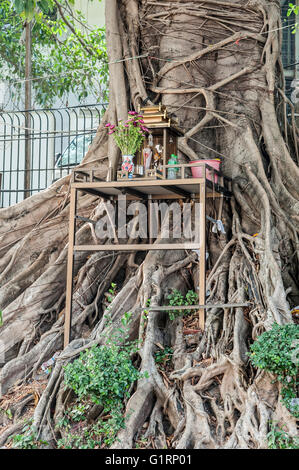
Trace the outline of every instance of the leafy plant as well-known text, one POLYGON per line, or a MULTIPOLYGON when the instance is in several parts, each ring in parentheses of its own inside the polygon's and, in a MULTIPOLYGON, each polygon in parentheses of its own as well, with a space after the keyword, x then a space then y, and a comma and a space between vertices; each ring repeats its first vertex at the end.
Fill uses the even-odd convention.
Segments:
POLYGON ((291 3, 289 3, 289 8, 287 12, 287 16, 290 16, 292 12, 296 15, 298 14, 299 10, 299 6, 295 5, 291 3))
POLYGON ((88 404, 82 403, 79 400, 77 405, 70 410, 69 415, 71 419, 75 422, 79 422, 87 420, 86 419, 86 411, 88 410, 89 406, 88 404))
MULTIPOLYGON (((131 342, 127 341, 132 314, 128 312, 121 318, 121 326, 113 331, 106 339, 106 344, 101 346, 95 346, 81 353, 79 358, 65 367, 65 385, 76 392, 78 405, 66 411, 64 416, 57 426, 64 429, 64 436, 58 443, 58 448, 97 448, 104 445, 109 446, 113 443, 119 430, 125 426, 123 415, 123 399, 129 396, 129 390, 134 381, 142 377, 148 377, 147 373, 141 374, 134 366, 130 356, 138 350, 138 342, 131 342), (95 426, 88 425, 81 427, 86 419, 86 412, 89 408, 88 401, 103 406, 103 411, 107 416, 99 418, 95 426), (72 431, 72 422, 80 422, 80 435, 72 431)), ((107 320, 109 325, 110 320, 108 315, 107 320)))
POLYGON ((68 426, 68 430, 64 433, 64 437, 58 441, 57 446, 60 449, 72 449, 76 448, 81 449, 93 449, 102 447, 104 443, 108 447, 114 443, 118 432, 122 428, 124 428, 124 419, 120 410, 112 410, 110 414, 110 418, 106 420, 100 419, 93 425, 86 426, 81 429, 80 434, 75 434, 70 431, 70 426, 68 426))
POLYGON ((134 155, 139 150, 141 146, 145 136, 148 131, 147 127, 144 126, 143 116, 134 111, 130 111, 131 118, 125 121, 119 121, 118 126, 110 123, 105 124, 108 130, 108 134, 112 134, 115 141, 117 145, 120 149, 123 155, 134 155))
POLYGON ((298 351, 299 329, 298 325, 292 323, 284 325, 280 325, 274 323, 271 330, 265 332, 255 341, 251 347, 250 359, 253 365, 276 375, 279 382, 283 385, 282 390, 282 396, 284 404, 294 416, 299 417, 299 407, 293 404, 293 400, 297 398, 298 376, 298 351))
MULTIPOLYGON (((289 17, 293 12, 296 15, 298 15, 299 11, 299 6, 295 5, 291 3, 289 3, 289 8, 287 12, 287 16, 289 17)), ((295 23, 291 25, 291 28, 292 34, 295 34, 298 28, 298 23, 295 23)))
MULTIPOLYGON (((198 301, 198 296, 194 291, 190 290, 189 290, 186 295, 185 298, 185 305, 195 305, 198 301)), ((189 310, 188 312, 190 312, 189 310)))
POLYGON ((270 430, 267 436, 268 442, 268 447, 271 449, 299 449, 299 438, 291 436, 281 428, 273 423, 270 423, 270 430))
POLYGON ((117 285, 116 284, 112 282, 108 291, 110 295, 110 296, 107 297, 108 302, 111 303, 116 294, 117 285))
POLYGON ((170 362, 173 354, 173 349, 169 347, 165 347, 163 350, 159 349, 159 350, 155 352, 155 362, 164 366, 170 362))
POLYGON ((24 90, 25 65, 24 20, 31 21, 32 51, 32 87, 34 94, 34 102, 41 106, 51 106, 58 97, 67 101, 70 93, 76 94, 79 100, 86 98, 91 93, 96 101, 107 101, 108 93, 108 63, 105 32, 104 28, 90 28, 81 12, 70 7, 69 3, 75 5, 73 1, 61 0, 57 2, 53 0, 0 0, 0 80, 7 83, 7 89, 11 98, 18 101, 22 98, 24 90), (59 11, 58 7, 62 8, 63 17, 59 11))
POLYGON ((0 408, 0 412, 2 412, 11 420, 13 419, 13 415, 11 410, 9 407, 8 409, 0 408))
POLYGON ((140 437, 136 443, 135 448, 138 449, 144 448, 147 444, 148 443, 148 439, 146 437, 142 436, 143 437, 140 437))
POLYGON ((67 365, 65 369, 65 382, 68 387, 72 388, 79 398, 89 398, 93 402, 104 406, 105 410, 109 411, 114 407, 119 406, 121 400, 128 395, 128 391, 131 384, 138 379, 140 375, 137 369, 133 366, 129 353, 126 349, 121 350, 118 345, 104 345, 100 347, 94 346, 89 350, 81 353, 80 358, 76 360, 71 364, 67 365))
MULTIPOLYGON (((167 299, 169 300, 169 305, 172 306, 181 306, 196 305, 198 302, 198 296, 194 291, 190 290, 187 293, 185 297, 184 297, 182 293, 176 289, 174 289, 172 293, 168 295, 167 299)), ((169 318, 174 321, 177 317, 187 315, 191 313, 191 310, 187 309, 183 310, 175 310, 169 311, 169 318)))
POLYGON ((38 449, 42 447, 40 446, 47 445, 49 443, 38 438, 35 430, 32 425, 32 421, 28 421, 25 425, 22 431, 22 434, 20 434, 13 436, 13 448, 20 449, 38 449))

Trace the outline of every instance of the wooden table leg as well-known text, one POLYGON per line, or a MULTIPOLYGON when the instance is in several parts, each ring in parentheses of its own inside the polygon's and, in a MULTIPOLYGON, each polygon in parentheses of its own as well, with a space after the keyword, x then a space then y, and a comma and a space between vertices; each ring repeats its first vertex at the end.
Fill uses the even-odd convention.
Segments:
POLYGON ((73 286, 74 262, 74 255, 75 233, 75 225, 76 221, 75 217, 76 213, 76 208, 77 192, 75 188, 71 188, 70 204, 69 223, 69 243, 68 248, 67 271, 66 294, 65 314, 64 335, 64 348, 66 348, 70 341, 71 324, 72 314, 72 308, 73 286))
MULTIPOLYGON (((206 184, 201 182, 200 187, 200 242, 199 240, 200 246, 199 275, 199 305, 205 305, 206 301, 206 184)), ((205 325, 205 308, 199 310, 199 328, 204 331, 205 325)))

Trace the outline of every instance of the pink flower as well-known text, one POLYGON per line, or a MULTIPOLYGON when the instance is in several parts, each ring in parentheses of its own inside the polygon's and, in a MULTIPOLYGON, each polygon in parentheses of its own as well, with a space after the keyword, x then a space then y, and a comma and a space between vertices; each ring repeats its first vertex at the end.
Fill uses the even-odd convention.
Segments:
POLYGON ((115 131, 112 130, 108 132, 108 135, 114 134, 115 131))
POLYGON ((137 114, 137 112, 133 111, 129 111, 128 114, 132 116, 138 115, 137 114))
POLYGON ((144 122, 145 121, 141 119, 140 118, 138 122, 143 124, 144 122))
POLYGON ((104 126, 107 128, 111 126, 111 125, 112 124, 108 123, 104 126))
POLYGON ((113 130, 115 127, 115 125, 110 125, 110 129, 113 130))

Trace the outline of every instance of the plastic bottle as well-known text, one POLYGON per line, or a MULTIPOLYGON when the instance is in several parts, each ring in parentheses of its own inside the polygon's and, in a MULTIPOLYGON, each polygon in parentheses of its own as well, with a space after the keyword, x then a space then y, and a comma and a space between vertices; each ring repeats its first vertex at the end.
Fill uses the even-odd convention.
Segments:
MULTIPOLYGON (((176 179, 177 177, 178 168, 168 168, 167 173, 167 179, 176 179)), ((173 165, 178 164, 178 158, 176 155, 172 154, 169 160, 168 161, 168 165, 173 165)))

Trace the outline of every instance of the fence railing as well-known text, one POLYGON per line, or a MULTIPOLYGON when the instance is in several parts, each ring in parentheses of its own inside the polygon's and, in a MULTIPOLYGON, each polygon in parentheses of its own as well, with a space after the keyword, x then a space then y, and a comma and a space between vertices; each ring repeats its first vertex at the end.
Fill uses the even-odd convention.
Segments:
POLYGON ((70 173, 73 168, 82 160, 95 134, 102 115, 106 108, 106 104, 95 104, 93 105, 23 111, 0 112, 0 207, 7 207, 23 200, 25 195, 31 195, 45 189, 56 180, 70 173), (30 165, 26 167, 25 162, 25 141, 28 137, 30 141, 30 165), (25 115, 29 115, 30 126, 26 129, 25 122, 25 115), (25 183, 29 178, 30 183, 28 188, 25 183), (28 179, 28 170, 31 175, 28 179))

